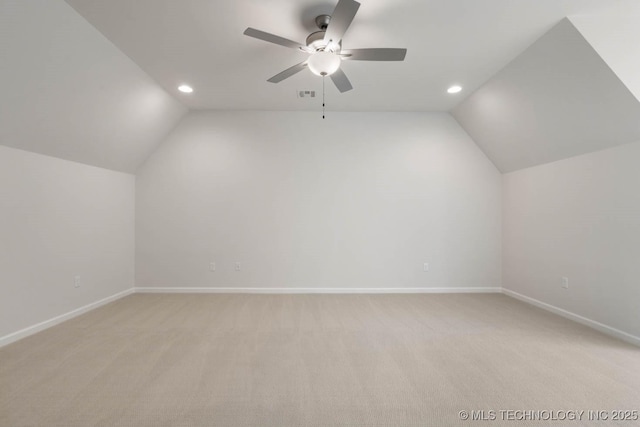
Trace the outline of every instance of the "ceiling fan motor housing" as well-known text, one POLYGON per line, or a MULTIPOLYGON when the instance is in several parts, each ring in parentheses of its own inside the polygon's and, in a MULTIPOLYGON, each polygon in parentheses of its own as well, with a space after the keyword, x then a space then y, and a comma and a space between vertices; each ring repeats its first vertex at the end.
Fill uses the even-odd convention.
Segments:
MULTIPOLYGON (((312 33, 307 37, 306 42, 307 46, 315 51, 321 51, 326 49, 327 44, 324 40, 325 34, 325 30, 320 30, 322 31, 317 31, 312 33)), ((341 40, 338 44, 330 50, 334 53, 339 53, 341 49, 341 40)), ((322 14, 318 19, 323 16, 322 14)))
POLYGON ((315 51, 323 50, 326 46, 324 39, 325 31, 318 31, 312 33, 307 37, 306 41, 306 45, 315 51))

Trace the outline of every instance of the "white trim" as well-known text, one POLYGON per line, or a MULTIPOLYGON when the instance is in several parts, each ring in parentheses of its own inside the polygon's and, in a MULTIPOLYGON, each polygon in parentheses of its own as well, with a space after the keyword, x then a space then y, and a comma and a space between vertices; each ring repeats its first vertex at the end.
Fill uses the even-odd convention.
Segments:
POLYGON ((298 287, 294 288, 256 287, 135 287, 135 293, 244 293, 267 294, 361 294, 426 293, 501 293, 501 287, 458 287, 418 288, 302 288, 298 287))
POLYGON ((516 292, 502 287, 502 293, 506 295, 532 305, 587 326, 606 334, 620 339, 635 345, 640 346, 640 338, 628 333, 587 318, 552 305, 516 292))
POLYGON ((194 287, 134 287, 45 321, 10 334, 0 338, 0 347, 4 346, 73 318, 104 305, 134 293, 239 293, 270 294, 407 294, 438 294, 485 293, 501 293, 524 302, 577 322, 640 347, 640 338, 628 333, 535 299, 505 288, 495 287, 463 287, 413 288, 277 288, 194 287))
POLYGON ((79 308, 58 316, 4 336, 0 338, 0 347, 2 347, 26 337, 54 326, 72 318, 76 317, 87 312, 114 301, 134 293, 135 289, 131 288, 100 300, 86 305, 79 308))

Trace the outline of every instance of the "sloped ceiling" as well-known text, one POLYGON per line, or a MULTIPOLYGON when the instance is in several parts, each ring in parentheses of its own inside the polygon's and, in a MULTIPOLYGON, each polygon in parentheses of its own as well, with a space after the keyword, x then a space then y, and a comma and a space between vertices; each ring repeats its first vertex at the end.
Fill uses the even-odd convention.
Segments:
MULTIPOLYGON (((338 0, 66 0, 80 13, 167 90, 180 98, 192 109, 317 110, 321 108, 321 99, 297 99, 297 89, 322 91, 322 79, 305 70, 278 84, 267 83, 266 79, 307 58, 304 53, 243 36, 243 31, 250 26, 301 42, 313 31, 318 31, 312 20, 319 14, 331 14, 338 0), (195 92, 187 96, 176 92, 182 80, 194 86, 195 92)), ((567 15, 582 13, 596 13, 612 4, 629 6, 638 0, 361 0, 361 6, 343 41, 344 48, 408 47, 407 59, 402 63, 345 61, 343 69, 353 83, 354 90, 340 95, 329 81, 327 87, 327 109, 334 111, 448 111, 567 15), (448 95, 446 89, 455 82, 465 88, 457 95, 448 95)))
POLYGON ((187 111, 186 107, 164 91, 132 61, 62 0, 0 0, 0 144, 26 150, 110 169, 132 173, 148 156, 187 111))
POLYGON ((507 172, 640 140, 640 103, 568 19, 564 19, 453 110, 453 115, 500 170, 507 172))
POLYGON ((615 8, 596 15, 581 15, 568 17, 570 20, 592 46, 618 76, 636 98, 640 100, 640 1, 632 8, 615 8))
MULTIPOLYGON (((186 113, 186 105, 192 108, 319 110, 319 104, 295 98, 296 89, 321 89, 319 78, 301 75, 278 86, 264 80, 289 64, 293 51, 242 36, 242 30, 249 25, 299 40, 314 27, 310 23, 317 14, 330 13, 337 1, 277 0, 271 2, 207 0, 135 0, 0 0, 0 144, 97 166, 133 173, 186 113), (186 96, 175 90, 182 80, 195 84, 197 93, 186 96)), ((636 0, 522 0, 462 0, 425 2, 366 0, 347 35, 351 47, 402 46, 410 48, 405 64, 348 63, 355 90, 342 96, 328 86, 328 110, 389 111, 450 110, 501 171, 506 172, 625 143, 639 140, 640 58, 638 20, 640 5, 636 0), (451 82, 466 86, 462 93, 451 97, 444 91, 451 82), (553 27, 564 15, 586 13, 572 18, 579 31, 566 19, 553 27)))

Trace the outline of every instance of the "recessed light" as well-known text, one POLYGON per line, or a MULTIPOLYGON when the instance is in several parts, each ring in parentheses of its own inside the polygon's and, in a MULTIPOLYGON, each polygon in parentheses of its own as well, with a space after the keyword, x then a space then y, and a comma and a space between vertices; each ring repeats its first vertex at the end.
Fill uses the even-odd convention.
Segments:
POLYGON ((193 92, 193 88, 190 86, 185 84, 178 86, 178 90, 184 93, 191 93, 193 92))
POLYGON ((458 85, 454 85, 454 86, 449 87, 447 91, 449 94, 453 94, 458 93, 462 90, 462 87, 458 85))

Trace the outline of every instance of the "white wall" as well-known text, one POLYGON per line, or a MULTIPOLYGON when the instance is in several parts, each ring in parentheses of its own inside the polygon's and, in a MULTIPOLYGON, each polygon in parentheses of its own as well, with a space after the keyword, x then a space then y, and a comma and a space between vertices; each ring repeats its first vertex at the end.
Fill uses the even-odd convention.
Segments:
POLYGON ((135 176, 0 146, 0 337, 16 332, 132 287, 134 271, 134 216, 135 176), (74 288, 74 275, 81 275, 81 287, 74 288))
POLYGON ((202 112, 190 114, 138 171, 136 190, 136 286, 144 287, 294 287, 310 288, 499 287, 501 278, 501 175, 450 115, 421 113, 330 113, 323 122, 320 112, 202 112), (209 262, 216 262, 216 272, 208 271, 209 262), (241 272, 234 271, 234 262, 242 262, 241 272), (431 271, 423 272, 423 262, 430 262, 431 271))
POLYGON ((634 143, 507 174, 503 178, 503 287, 636 336, 640 337, 640 174, 640 143, 634 143), (561 289, 561 276, 569 277, 569 289, 561 289))
POLYGON ((39 153, 115 170, 133 173, 185 114, 186 108, 161 88, 128 57, 117 48, 63 0, 0 0, 0 144, 39 153))

